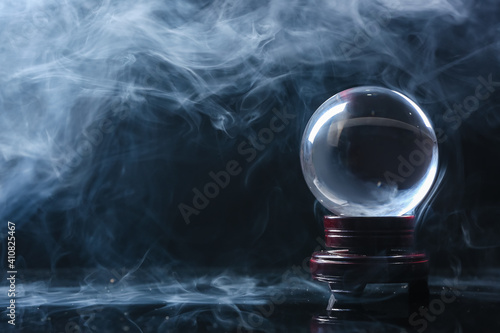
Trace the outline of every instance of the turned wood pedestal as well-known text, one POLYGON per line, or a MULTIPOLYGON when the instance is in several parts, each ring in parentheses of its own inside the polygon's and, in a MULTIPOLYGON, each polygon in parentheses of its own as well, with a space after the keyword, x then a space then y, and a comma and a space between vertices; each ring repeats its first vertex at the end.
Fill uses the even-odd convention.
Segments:
POLYGON ((414 236, 415 216, 371 217, 350 217, 324 216, 325 240, 326 246, 330 249, 313 253, 310 263, 310 267, 313 279, 328 283, 332 292, 336 295, 348 294, 353 295, 361 295, 367 284, 374 283, 408 283, 410 298, 414 297, 421 298, 428 294, 427 282, 428 274, 428 261, 425 254, 414 249, 414 236))

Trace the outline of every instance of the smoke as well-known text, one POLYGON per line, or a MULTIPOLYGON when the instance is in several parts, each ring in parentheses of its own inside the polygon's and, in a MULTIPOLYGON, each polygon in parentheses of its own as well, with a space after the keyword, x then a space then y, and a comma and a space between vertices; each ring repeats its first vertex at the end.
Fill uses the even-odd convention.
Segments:
MULTIPOLYGON (((434 1, 425 6, 418 6, 409 2, 375 2, 366 7, 357 1, 349 3, 259 1, 252 4, 217 2, 203 5, 187 2, 140 1, 132 3, 103 1, 58 3, 43 1, 4 4, 2 10, 2 102, 3 110, 1 147, 4 164, 14 163, 2 173, 5 179, 11 178, 8 170, 16 170, 22 179, 12 179, 12 189, 4 182, 3 201, 10 197, 13 191, 29 190, 43 198, 53 193, 67 168, 72 149, 79 154, 95 154, 96 147, 87 148, 78 145, 93 124, 116 115, 122 106, 128 111, 120 117, 139 123, 168 125, 169 116, 180 116, 192 131, 198 131, 204 118, 208 119, 214 128, 233 136, 247 128, 269 111, 270 98, 284 103, 284 82, 301 74, 302 66, 335 66, 343 74, 361 72, 356 66, 349 66, 340 44, 348 42, 353 32, 366 33, 369 38, 364 54, 379 50, 373 61, 364 65, 375 67, 366 73, 367 78, 373 75, 382 55, 397 61, 400 69, 410 62, 411 47, 403 48, 403 55, 395 54, 401 37, 389 27, 388 19, 425 17, 423 28, 447 22, 456 23, 466 18, 467 7, 462 4, 458 8, 445 1, 434 1), (383 21, 371 35, 365 30, 378 21, 383 21), (349 29, 339 29, 339 22, 349 25, 349 29)), ((436 49, 427 43, 417 58, 420 64, 408 68, 409 84, 421 84, 436 74, 436 60, 429 57, 436 49)), ((308 81, 298 81, 301 90, 319 89, 323 86, 313 79, 322 73, 318 70, 309 73, 313 78, 308 81)), ((300 100, 307 103, 313 93, 299 93, 300 100)))
MULTIPOLYGON (((144 275, 129 272, 118 280, 115 273, 107 271, 92 272, 79 286, 75 286, 71 278, 60 279, 56 282, 37 281, 24 283, 17 297, 22 307, 54 306, 75 309, 88 306, 145 305, 159 305, 180 306, 185 304, 196 305, 204 304, 209 305, 215 304, 238 305, 262 305, 267 303, 269 298, 279 294, 281 299, 291 298, 297 302, 310 302, 314 299, 324 300, 328 296, 323 285, 295 275, 291 281, 278 274, 270 274, 255 276, 234 275, 227 271, 218 275, 209 274, 196 278, 183 280, 178 275, 157 270, 153 270, 144 275), (63 286, 69 282, 71 286, 63 286), (267 280, 267 284, 262 283, 267 280)), ((5 296, 8 288, 2 287, 5 296)))
MULTIPOLYGON (((176 273, 166 272, 163 268, 144 272, 130 272, 119 278, 116 273, 104 270, 95 271, 88 275, 84 282, 77 286, 71 276, 60 277, 57 281, 46 281, 40 279, 23 283, 16 298, 18 315, 17 324, 18 329, 28 328, 33 331, 68 331, 68 326, 80 328, 76 332, 101 330, 112 331, 124 326, 139 332, 147 331, 164 332, 168 330, 180 331, 186 329, 196 331, 215 330, 246 331, 261 330, 276 326, 276 320, 272 319, 287 303, 298 304, 302 308, 327 302, 329 292, 322 285, 297 275, 276 273, 256 274, 252 276, 236 275, 228 271, 217 274, 210 272, 198 278, 183 279, 176 273)), ((3 296, 7 293, 7 287, 0 287, 3 296)))
MULTIPOLYGON (((310 254, 318 234, 312 198, 301 177, 298 148, 307 119, 322 102, 340 90, 359 85, 379 85, 400 91, 415 100, 433 121, 440 141, 441 163, 440 184, 421 211, 420 239, 435 256, 437 265, 462 267, 463 257, 450 264, 451 251, 459 249, 457 256, 467 256, 469 249, 490 249, 475 257, 480 262, 491 263, 498 259, 498 229, 491 228, 498 214, 494 207, 497 155, 490 142, 498 142, 498 62, 499 40, 498 7, 494 1, 435 0, 418 3, 404 0, 354 1, 293 0, 245 1, 75 1, 18 1, 0 2, 0 223, 16 222, 18 268, 51 270, 79 267, 134 270, 140 265, 174 271, 181 267, 198 272, 208 267, 236 267, 247 273, 253 268, 287 267, 310 254), (178 208, 181 203, 191 206, 195 190, 212 181, 209 173, 224 170, 229 160, 238 161, 242 171, 186 225, 178 208), (295 115, 265 146, 259 143, 261 129, 268 129, 276 112, 295 115), (490 95, 472 111, 455 109, 454 104, 468 106, 480 83, 491 75, 493 83, 480 89, 490 95), (237 147, 243 143, 255 149, 255 157, 249 162, 237 147)), ((31 301, 56 301, 39 293, 31 301)), ((93 298, 77 292, 62 290, 76 297, 93 298)), ((183 297, 182 287, 167 297, 183 297)), ((27 294, 40 289, 34 285, 26 285, 27 294)), ((240 285, 249 289, 254 281, 243 281, 240 285)))

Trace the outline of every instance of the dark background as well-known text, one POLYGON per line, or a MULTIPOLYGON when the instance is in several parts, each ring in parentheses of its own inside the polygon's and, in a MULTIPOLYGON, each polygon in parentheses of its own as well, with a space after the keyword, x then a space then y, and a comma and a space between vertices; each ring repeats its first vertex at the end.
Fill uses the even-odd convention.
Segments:
MULTIPOLYGON (((418 242, 429 254, 433 274, 473 275, 488 281, 485 271, 497 270, 500 257, 499 199, 500 135, 500 42, 499 7, 495 1, 463 1, 397 4, 384 1, 350 2, 303 1, 169 2, 96 2, 56 4, 46 0, 35 5, 4 2, 0 16, 0 193, 2 242, 6 239, 6 221, 16 222, 17 265, 28 277, 31 271, 47 271, 50 275, 62 270, 126 270, 160 267, 169 272, 193 273, 215 270, 251 273, 300 265, 319 244, 317 238, 322 237, 321 218, 325 212, 316 202, 303 180, 299 157, 300 138, 310 116, 323 101, 343 89, 364 85, 379 85, 400 91, 415 100, 431 118, 440 138, 440 172, 435 190, 419 211, 418 242), (229 160, 237 160, 243 170, 186 224, 178 207, 182 203, 193 206, 194 188, 201 190, 211 179, 209 173, 224 170, 229 160), (241 144, 251 147, 261 129, 267 128, 276 111, 295 116, 249 163, 237 148, 241 144), (472 112, 460 115, 452 109, 474 95, 480 79, 492 78, 494 91, 472 112)), ((6 262, 5 243, 2 243, 2 268, 6 262)))

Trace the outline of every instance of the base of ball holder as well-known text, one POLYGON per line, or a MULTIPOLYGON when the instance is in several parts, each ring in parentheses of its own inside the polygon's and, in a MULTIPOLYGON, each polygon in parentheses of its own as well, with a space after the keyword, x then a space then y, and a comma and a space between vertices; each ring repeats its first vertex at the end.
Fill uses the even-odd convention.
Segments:
POLYGON ((310 267, 313 279, 328 283, 332 292, 339 294, 361 294, 368 283, 409 283, 410 298, 413 294, 423 295, 428 294, 427 282, 428 272, 428 261, 425 254, 414 249, 413 235, 415 222, 414 216, 381 217, 347 217, 325 216, 324 221, 326 246, 333 249, 313 253, 310 263, 310 267))

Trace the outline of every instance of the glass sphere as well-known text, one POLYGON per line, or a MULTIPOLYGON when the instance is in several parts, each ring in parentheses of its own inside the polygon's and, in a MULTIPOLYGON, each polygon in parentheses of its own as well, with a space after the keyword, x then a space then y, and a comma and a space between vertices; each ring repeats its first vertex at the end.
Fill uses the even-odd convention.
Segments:
POLYGON ((337 94, 322 104, 311 117, 304 132, 301 147, 301 163, 306 182, 314 195, 326 208, 335 214, 346 216, 398 216, 410 212, 420 203, 430 189, 436 176, 438 163, 438 149, 436 136, 428 118, 417 104, 401 93, 386 88, 366 86, 348 89, 337 94))

